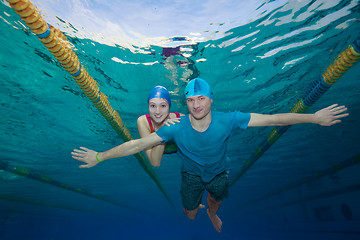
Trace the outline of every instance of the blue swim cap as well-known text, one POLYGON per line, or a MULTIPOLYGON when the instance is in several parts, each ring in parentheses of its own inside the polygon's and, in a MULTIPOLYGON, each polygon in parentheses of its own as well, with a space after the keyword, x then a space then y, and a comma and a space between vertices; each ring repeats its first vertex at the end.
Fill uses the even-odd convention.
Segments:
POLYGON ((162 98, 168 101, 169 107, 171 107, 171 98, 169 93, 165 87, 161 86, 155 86, 151 91, 148 96, 148 103, 153 98, 162 98))
POLYGON ((188 83, 185 89, 185 97, 187 98, 193 96, 200 95, 208 97, 211 99, 213 98, 213 94, 210 85, 203 79, 199 78, 195 78, 188 83))

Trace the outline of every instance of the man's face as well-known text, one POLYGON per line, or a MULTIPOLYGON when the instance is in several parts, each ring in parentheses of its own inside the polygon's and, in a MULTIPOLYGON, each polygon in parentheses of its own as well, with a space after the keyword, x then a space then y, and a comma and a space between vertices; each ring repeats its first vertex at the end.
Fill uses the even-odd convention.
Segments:
POLYGON ((208 97, 200 95, 195 95, 197 96, 192 96, 187 98, 187 103, 188 109, 190 113, 196 120, 200 120, 207 116, 211 110, 212 99, 211 99, 208 97))

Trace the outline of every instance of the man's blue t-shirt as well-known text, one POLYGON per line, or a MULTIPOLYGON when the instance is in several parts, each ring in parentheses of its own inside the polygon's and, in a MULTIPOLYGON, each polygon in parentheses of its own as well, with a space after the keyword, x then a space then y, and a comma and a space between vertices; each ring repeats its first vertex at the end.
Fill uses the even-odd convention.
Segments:
POLYGON ((179 149, 178 152, 182 160, 182 172, 186 172, 190 174, 201 176, 202 181, 209 182, 217 175, 225 171, 227 141, 230 134, 235 128, 246 129, 250 120, 250 113, 234 112, 225 113, 212 111, 212 120, 207 130, 203 132, 199 132, 192 128, 189 117, 189 115, 181 117, 180 123, 169 126, 164 126, 155 132, 163 139, 163 142, 174 140, 179 149))

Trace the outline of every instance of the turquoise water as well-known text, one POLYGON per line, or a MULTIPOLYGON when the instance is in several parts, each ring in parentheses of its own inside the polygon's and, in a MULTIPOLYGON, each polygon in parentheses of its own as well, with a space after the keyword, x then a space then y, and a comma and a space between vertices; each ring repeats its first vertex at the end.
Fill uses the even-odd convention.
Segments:
MULTIPOLYGON (((231 187, 229 199, 225 200, 218 214, 224 222, 222 234, 215 232, 204 210, 195 221, 187 220, 182 211, 180 196, 180 159, 175 155, 164 157, 161 168, 153 168, 175 207, 174 208, 133 156, 105 162, 91 169, 79 169, 77 162, 70 157, 71 149, 83 146, 102 152, 123 142, 101 116, 69 75, 7 5, 2 0, 0 5, 1 43, 0 53, 1 97, 1 136, 0 140, 1 164, 27 169, 35 176, 45 176, 72 187, 88 190, 94 196, 101 195, 119 204, 114 204, 36 180, 0 170, 0 239, 247 239, 358 239, 360 222, 359 192, 360 188, 359 165, 354 163, 304 184, 298 183, 315 172, 323 172, 359 154, 360 116, 360 66, 356 64, 308 110, 312 113, 333 103, 346 104, 350 114, 341 124, 330 127, 310 125, 293 126, 231 187), (280 189, 294 182, 298 184, 286 192, 280 189)), ((180 33, 189 40, 172 39, 177 34, 165 35, 151 31, 150 44, 146 45, 135 39, 111 43, 107 38, 84 37, 82 25, 60 17, 49 18, 50 23, 64 30, 80 60, 92 77, 98 81, 101 91, 107 95, 113 108, 118 111, 133 137, 138 138, 136 118, 147 112, 146 98, 149 91, 154 85, 163 85, 172 92, 172 111, 188 112, 182 93, 188 80, 195 77, 207 79, 212 86, 214 94, 213 109, 219 111, 239 110, 245 112, 271 113, 288 112, 310 86, 342 52, 360 36, 360 1, 266 1, 253 3, 251 14, 230 16, 214 21, 211 16, 199 35, 180 33), (180 46, 179 51, 168 49, 180 46)), ((234 176, 270 132, 272 128, 253 128, 243 132, 235 132, 229 141, 230 177, 234 176)), ((218 10, 220 15, 230 9, 241 12, 241 5, 228 1, 218 10)), ((40 12, 49 17, 56 10, 43 8, 40 12)), ((200 18, 193 18, 194 25, 199 25, 200 18)), ((46 2, 36 1, 42 7, 46 2)))

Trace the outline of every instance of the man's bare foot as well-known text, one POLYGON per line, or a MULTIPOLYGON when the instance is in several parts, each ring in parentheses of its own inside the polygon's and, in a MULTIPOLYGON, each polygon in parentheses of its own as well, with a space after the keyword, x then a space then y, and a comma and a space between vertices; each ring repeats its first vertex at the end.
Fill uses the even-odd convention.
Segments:
POLYGON ((207 209, 207 213, 215 229, 218 233, 220 233, 222 229, 222 222, 220 218, 215 214, 216 215, 212 215, 209 213, 209 209, 207 209))

